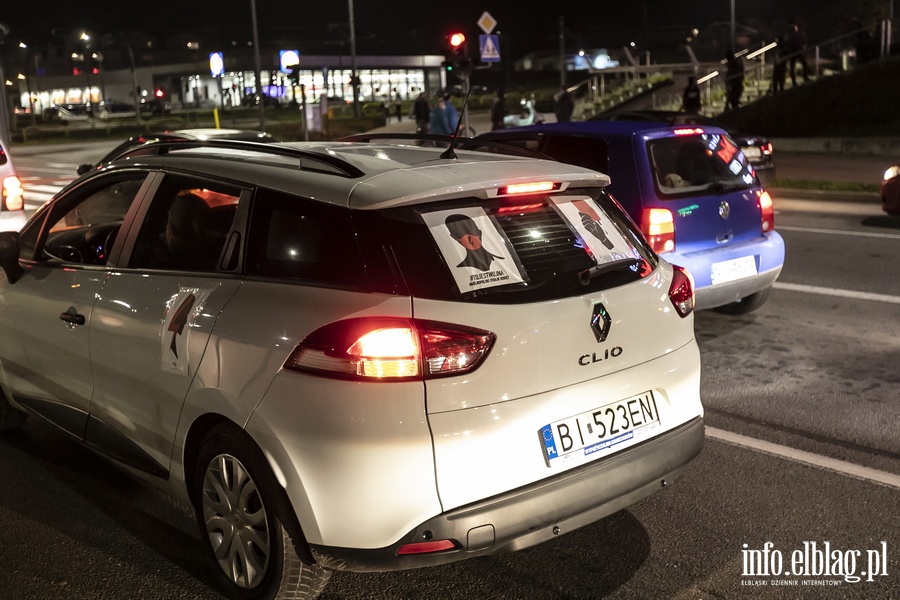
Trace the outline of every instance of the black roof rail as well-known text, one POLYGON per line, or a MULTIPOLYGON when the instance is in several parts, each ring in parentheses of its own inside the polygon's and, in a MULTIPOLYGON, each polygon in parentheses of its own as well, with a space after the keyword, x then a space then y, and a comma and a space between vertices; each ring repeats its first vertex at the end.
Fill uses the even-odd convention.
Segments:
MULTIPOLYGON (((237 150, 242 150, 250 152, 317 162, 328 167, 327 171, 331 172, 336 171, 347 178, 357 178, 365 174, 362 170, 347 161, 332 155, 277 144, 252 141, 214 139, 216 140, 150 140, 140 145, 125 150, 116 156, 113 161, 135 154, 142 155, 147 155, 148 149, 154 150, 155 155, 167 154, 172 150, 182 150, 194 148, 215 148, 237 150)), ((301 169, 314 170, 309 166, 305 167, 301 164, 301 169)))
MULTIPOLYGON (((494 153, 557 161, 544 153, 517 145, 498 141, 466 137, 456 137, 455 147, 458 149, 474 151, 490 151, 494 153)), ((342 142, 369 142, 381 140, 391 140, 425 142, 437 142, 449 144, 454 136, 448 136, 432 134, 376 132, 378 133, 363 133, 346 136, 337 141, 342 142)))

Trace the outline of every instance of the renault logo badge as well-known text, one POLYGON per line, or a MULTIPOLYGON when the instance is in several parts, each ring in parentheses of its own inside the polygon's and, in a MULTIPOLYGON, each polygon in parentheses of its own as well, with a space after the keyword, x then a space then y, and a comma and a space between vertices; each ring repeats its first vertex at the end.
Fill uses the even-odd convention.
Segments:
POLYGON ((730 214, 730 206, 727 201, 722 201, 719 205, 718 211, 720 217, 724 220, 729 218, 730 214))
POLYGON ((611 325, 611 318, 608 312, 602 303, 596 303, 593 308, 590 325, 593 332, 598 343, 604 342, 608 335, 611 325))

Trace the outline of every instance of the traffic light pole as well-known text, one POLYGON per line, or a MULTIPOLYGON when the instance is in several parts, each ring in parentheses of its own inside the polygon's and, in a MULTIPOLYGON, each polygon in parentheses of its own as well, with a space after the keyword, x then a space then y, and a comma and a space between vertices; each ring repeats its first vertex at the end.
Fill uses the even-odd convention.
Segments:
MULTIPOLYGON (((468 100, 470 88, 470 71, 467 66, 463 71, 462 79, 463 89, 462 89, 464 101, 463 106, 463 129, 464 137, 468 137, 471 130, 469 124, 469 119, 468 100)), ((459 136, 459 131, 455 133, 459 136)))

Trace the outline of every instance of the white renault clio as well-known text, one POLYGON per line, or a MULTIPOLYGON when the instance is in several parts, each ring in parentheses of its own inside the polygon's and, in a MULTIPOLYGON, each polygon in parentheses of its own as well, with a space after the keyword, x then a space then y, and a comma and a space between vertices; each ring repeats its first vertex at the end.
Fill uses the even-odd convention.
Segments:
POLYGON ((593 171, 540 159, 372 143, 272 144, 184 141, 148 143, 77 180, 36 214, 20 233, 0 233, 0 386, 0 430, 20 426, 28 414, 47 420, 126 469, 166 488, 194 505, 203 544, 220 568, 222 592, 246 598, 313 598, 321 592, 333 571, 384 571, 428 566, 532 546, 614 513, 674 481, 704 445, 699 353, 693 330, 693 285, 689 274, 657 257, 607 192, 608 177, 593 171))

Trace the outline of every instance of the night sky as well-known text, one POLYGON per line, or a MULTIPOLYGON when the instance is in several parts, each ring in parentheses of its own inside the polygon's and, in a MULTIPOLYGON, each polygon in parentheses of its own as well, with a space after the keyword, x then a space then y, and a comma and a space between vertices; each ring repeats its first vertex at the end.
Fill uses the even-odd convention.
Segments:
MULTIPOLYGON (((586 48, 618 48, 633 41, 642 46, 652 41, 681 39, 690 28, 730 22, 730 3, 726 0, 616 0, 608 2, 577 0, 561 2, 515 2, 491 0, 457 0, 445 3, 353 0, 358 50, 364 53, 394 53, 405 47, 406 53, 441 52, 443 35, 459 27, 472 38, 481 33, 475 22, 486 9, 499 22, 495 32, 507 36, 515 54, 534 49, 555 50, 559 48, 559 18, 563 18, 569 45, 586 48)), ((55 29, 87 29, 102 33, 137 31, 164 36, 183 32, 204 36, 218 35, 248 40, 252 37, 250 0, 143 0, 94 0, 84 3, 56 0, 44 0, 37 4, 16 0, 9 0, 0 11, 0 21, 11 27, 10 39, 41 39, 55 29)), ((280 0, 255 0, 261 40, 292 42, 303 51, 305 44, 326 50, 329 39, 336 48, 348 21, 348 1, 342 0, 303 2, 280 0)), ((791 18, 797 17, 805 24, 811 40, 822 39, 849 28, 850 17, 879 3, 860 0, 735 0, 738 23, 747 23, 769 39, 783 32, 791 18)))

